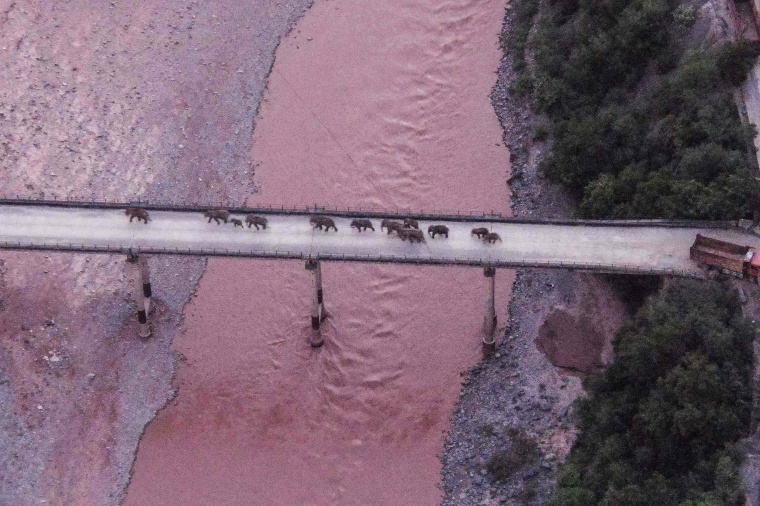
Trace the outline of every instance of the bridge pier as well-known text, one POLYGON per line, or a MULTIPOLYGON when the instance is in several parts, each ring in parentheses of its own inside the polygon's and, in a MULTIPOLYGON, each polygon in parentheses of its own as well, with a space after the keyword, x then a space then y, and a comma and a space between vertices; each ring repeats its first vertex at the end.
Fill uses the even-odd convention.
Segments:
POLYGON ((483 345, 485 349, 493 350, 496 346, 495 335, 497 327, 497 317, 495 309, 495 276, 496 272, 495 268, 491 266, 484 267, 484 274, 488 283, 488 293, 486 301, 486 313, 484 319, 484 328, 483 345))
POLYGON ((148 277, 143 277, 143 267, 147 275, 147 257, 129 253, 127 261, 131 264, 134 278, 133 285, 133 294, 137 310, 137 315, 139 327, 138 330, 138 336, 145 338, 150 337, 151 332, 147 317, 150 302, 150 298, 146 297, 146 284, 147 286, 147 291, 150 291, 150 282, 148 277))
POLYGON ((146 255, 138 255, 138 262, 141 273, 142 287, 143 291, 144 303, 146 314, 150 312, 150 308, 152 296, 152 291, 150 279, 150 273, 147 260, 148 260, 146 255))
POLYGON ((306 269, 311 271, 313 275, 313 290, 311 320, 311 329, 310 344, 313 348, 317 348, 323 345, 323 339, 321 335, 321 323, 326 316, 326 312, 324 308, 321 269, 321 263, 317 260, 308 260, 305 265, 306 269))

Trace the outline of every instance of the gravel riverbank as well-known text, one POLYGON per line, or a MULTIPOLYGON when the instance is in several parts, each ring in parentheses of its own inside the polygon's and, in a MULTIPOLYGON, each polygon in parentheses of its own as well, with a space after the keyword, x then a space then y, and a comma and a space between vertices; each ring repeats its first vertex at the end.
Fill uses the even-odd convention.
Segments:
MULTIPOLYGON (((253 192, 251 146, 255 118, 279 42, 312 0, 265 1, 254 4, 227 0, 216 2, 146 0, 138 5, 124 2, 35 2, 0 0, 0 112, 0 181, 3 197, 104 199, 126 201, 135 199, 182 204, 225 201, 239 204, 253 192)), ((0 402, 0 504, 119 504, 130 477, 130 470, 144 427, 173 395, 172 379, 177 355, 170 346, 183 321, 183 310, 207 264, 204 258, 155 258, 150 261, 155 304, 152 313, 153 337, 137 339, 128 270, 123 256, 7 252, 0 253, 0 402)))
MULTIPOLYGON (((470 371, 454 414, 443 456, 442 486, 445 493, 443 505, 543 504, 550 495, 556 476, 557 466, 569 450, 576 435, 571 404, 582 392, 580 375, 596 370, 611 359, 610 338, 627 315, 620 299, 600 276, 558 270, 518 269, 507 315, 499 315, 501 336, 496 353, 485 359, 470 371), (577 347, 590 332, 598 337, 597 344, 577 353, 577 347), (542 343, 541 349, 551 350, 551 360, 535 345, 538 338, 542 343), (564 368, 555 367, 552 362, 564 364, 564 368)), ((534 116, 527 102, 510 94, 509 86, 515 77, 511 55, 505 54, 500 63, 491 101, 504 130, 504 141, 511 151, 513 175, 511 183, 513 212, 516 217, 569 217, 570 205, 562 190, 541 177, 536 170, 548 143, 533 141, 533 127, 539 119, 534 116)), ((513 13, 507 8, 503 28, 510 31, 514 25, 513 13)))

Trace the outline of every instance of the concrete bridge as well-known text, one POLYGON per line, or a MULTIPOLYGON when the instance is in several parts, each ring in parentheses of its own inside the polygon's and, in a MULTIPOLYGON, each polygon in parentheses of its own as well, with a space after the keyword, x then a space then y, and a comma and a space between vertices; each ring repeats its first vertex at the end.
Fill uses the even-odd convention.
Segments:
MULTIPOLYGON (((689 257, 689 248, 698 233, 760 249, 760 238, 726 222, 602 221, 565 220, 525 220, 493 215, 474 215, 403 213, 362 210, 316 210, 334 220, 339 231, 324 232, 312 229, 308 219, 315 209, 229 208, 233 216, 242 219, 249 213, 265 217, 269 221, 266 231, 209 222, 202 214, 206 207, 139 205, 150 212, 151 221, 147 225, 127 218, 124 203, 92 203, 61 201, 0 200, 0 248, 128 254, 135 265, 137 283, 145 301, 137 307, 148 306, 150 298, 149 275, 145 256, 157 254, 302 259, 313 273, 315 281, 313 325, 316 331, 323 316, 320 261, 345 261, 480 266, 492 283, 496 267, 549 267, 625 273, 657 274, 700 277, 704 274, 689 257), (415 244, 380 231, 381 218, 400 219, 408 216, 417 219, 423 232, 429 225, 440 224, 449 227, 449 237, 426 238, 425 243, 415 244), (500 234, 502 242, 486 244, 469 233, 479 226, 500 234), (371 218, 376 231, 359 232, 349 226, 356 217, 371 218)), ((142 324, 141 335, 148 335, 146 315, 149 308, 144 307, 144 314, 138 315, 142 324)), ((495 330, 495 324, 487 323, 487 332, 495 330)), ((495 317, 491 298, 488 311, 495 317)))

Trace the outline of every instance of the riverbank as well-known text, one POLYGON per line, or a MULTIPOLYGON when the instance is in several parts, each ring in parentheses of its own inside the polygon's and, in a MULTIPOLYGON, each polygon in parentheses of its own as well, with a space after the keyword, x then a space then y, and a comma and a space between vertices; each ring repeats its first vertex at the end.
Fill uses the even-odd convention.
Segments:
MULTIPOLYGON (((255 168, 250 157, 251 133, 278 43, 311 1, 304 0, 252 4, 228 0, 207 4, 193 0, 183 3, 147 0, 137 6, 121 2, 28 2, 0 0, 0 118, 2 125, 0 180, 4 197, 140 200, 186 204, 223 201, 240 203, 255 190, 250 175, 255 168)), ((154 299, 151 339, 137 338, 129 272, 123 255, 83 255, 4 251, 0 258, 0 402, 0 504, 120 504, 144 427, 173 395, 172 379, 177 355, 170 345, 181 329, 184 307, 206 267, 205 258, 151 258, 154 299)))
MULTIPOLYGON (((442 459, 443 471, 444 506, 464 506, 490 504, 538 505, 544 503, 553 489, 558 463, 569 451, 576 434, 571 404, 583 392, 580 377, 599 369, 611 360, 610 338, 628 315, 619 297, 601 276, 559 270, 518 269, 510 301, 506 327, 495 354, 471 369, 456 408, 442 459), (521 453, 512 469, 507 469, 505 481, 499 482, 493 474, 494 463, 509 462, 509 454, 521 453), (525 440, 537 443, 538 452, 524 451, 530 444, 525 440)), ((512 65, 512 55, 507 53, 501 59, 491 100, 504 132, 504 141, 510 150, 514 175, 511 182, 513 215, 525 217, 562 218, 570 215, 570 204, 563 189, 541 177, 537 168, 548 147, 547 142, 534 140, 534 126, 540 123, 525 100, 510 94, 509 87, 516 77, 512 65)), ((509 8, 505 14, 503 31, 514 29, 514 14, 509 8)))

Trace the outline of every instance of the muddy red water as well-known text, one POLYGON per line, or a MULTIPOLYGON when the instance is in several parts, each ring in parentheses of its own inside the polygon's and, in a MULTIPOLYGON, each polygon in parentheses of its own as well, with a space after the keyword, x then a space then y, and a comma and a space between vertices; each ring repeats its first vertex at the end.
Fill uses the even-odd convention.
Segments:
MULTIPOLYGON (((487 285, 480 269, 327 263, 323 267, 325 304, 331 316, 324 325, 325 346, 315 351, 307 345, 311 281, 301 262, 211 259, 195 298, 186 309, 185 332, 173 345, 185 358, 177 372, 178 398, 151 423, 141 443, 126 504, 192 504, 321 505, 325 504, 430 505, 440 503, 438 456, 461 385, 461 373, 478 361, 487 285)), ((248 204, 357 206, 458 211, 508 211, 508 153, 488 98, 499 57, 498 38, 505 0, 435 2, 416 0, 368 1, 318 0, 280 47, 255 132, 256 182, 262 190, 248 204)), ((504 318, 512 277, 501 270, 497 283, 498 312, 504 318)))

